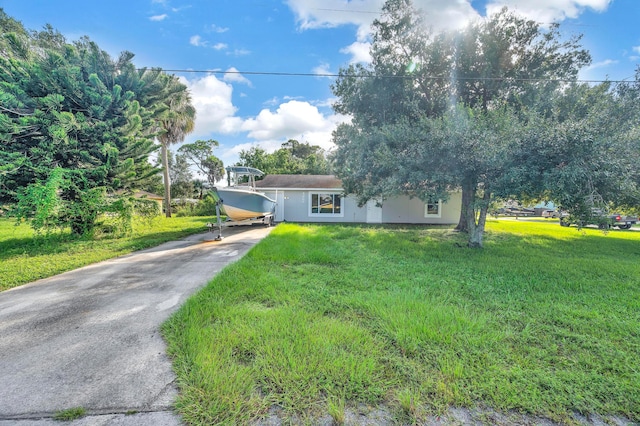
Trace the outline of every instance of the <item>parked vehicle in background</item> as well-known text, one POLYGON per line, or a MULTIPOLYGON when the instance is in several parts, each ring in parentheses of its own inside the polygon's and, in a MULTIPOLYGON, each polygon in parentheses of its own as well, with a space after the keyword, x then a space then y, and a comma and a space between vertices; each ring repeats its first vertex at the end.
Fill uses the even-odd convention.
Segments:
POLYGON ((553 209, 554 210, 548 209, 550 210, 546 210, 542 211, 541 216, 545 218, 560 218, 568 216, 568 213, 553 209))
POLYGON ((601 229, 608 229, 612 227, 616 227, 623 230, 629 229, 639 221, 638 216, 629 216, 617 213, 610 214, 598 209, 593 209, 590 218, 581 218, 577 221, 572 219, 570 215, 560 216, 560 226, 569 226, 573 223, 580 225, 578 226, 596 225, 601 229))
POLYGON ((535 216, 535 212, 534 209, 518 207, 504 207, 496 210, 492 212, 492 215, 496 217, 500 216, 517 217, 515 218, 522 217, 528 217, 535 216))

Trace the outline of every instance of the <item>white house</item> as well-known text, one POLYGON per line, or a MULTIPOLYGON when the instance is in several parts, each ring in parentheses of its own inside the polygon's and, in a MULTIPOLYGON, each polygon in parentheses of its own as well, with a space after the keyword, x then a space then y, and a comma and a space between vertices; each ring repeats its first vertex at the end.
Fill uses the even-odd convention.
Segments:
POLYGON ((277 175, 268 175, 262 180, 256 182, 256 189, 277 201, 275 217, 276 222, 288 221, 293 222, 331 222, 376 223, 435 224, 457 224, 460 216, 461 206, 461 192, 453 192, 447 202, 437 201, 425 203, 418 199, 402 196, 385 200, 381 208, 373 199, 362 207, 358 207, 356 198, 352 196, 345 196, 341 181, 333 175, 277 175))

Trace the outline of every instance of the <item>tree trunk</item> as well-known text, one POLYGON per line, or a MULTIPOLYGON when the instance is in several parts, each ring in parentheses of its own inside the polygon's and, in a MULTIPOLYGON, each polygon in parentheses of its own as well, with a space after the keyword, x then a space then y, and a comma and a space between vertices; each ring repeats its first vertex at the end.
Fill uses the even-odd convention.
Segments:
POLYGON ((471 223, 473 228, 469 233, 468 247, 473 248, 483 248, 483 238, 489 204, 490 204, 491 194, 488 188, 486 187, 480 207, 478 218, 476 224, 476 210, 472 208, 473 213, 469 218, 468 223, 471 223))
POLYGON ((469 232, 468 220, 469 210, 473 211, 473 203, 475 196, 475 185, 473 182, 469 182, 465 180, 462 185, 462 195, 461 212, 458 225, 453 229, 456 231, 467 233, 469 232))
POLYGON ((166 217, 169 218, 171 217, 171 207, 170 186, 170 182, 168 166, 168 149, 167 144, 161 141, 161 152, 163 167, 163 178, 164 186, 165 194, 164 192, 165 211, 166 217))

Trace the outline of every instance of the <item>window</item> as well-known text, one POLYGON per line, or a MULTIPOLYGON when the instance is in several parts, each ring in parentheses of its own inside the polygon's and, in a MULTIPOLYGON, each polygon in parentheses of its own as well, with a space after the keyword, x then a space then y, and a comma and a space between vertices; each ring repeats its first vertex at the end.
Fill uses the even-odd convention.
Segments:
POLYGON ((343 217, 341 206, 341 194, 313 193, 311 194, 310 213, 311 216, 325 216, 330 215, 343 217))
POLYGON ((435 201, 431 200, 426 203, 425 204, 425 217, 440 218, 441 216, 441 200, 440 200, 435 201))

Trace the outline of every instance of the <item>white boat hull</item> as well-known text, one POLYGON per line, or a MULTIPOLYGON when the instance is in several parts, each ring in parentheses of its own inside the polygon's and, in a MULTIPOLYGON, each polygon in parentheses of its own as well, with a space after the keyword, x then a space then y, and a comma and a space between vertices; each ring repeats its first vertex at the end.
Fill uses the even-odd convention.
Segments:
POLYGON ((234 188, 217 188, 217 192, 222 204, 224 214, 230 219, 234 221, 242 221, 274 214, 275 210, 276 201, 259 192, 234 188))

